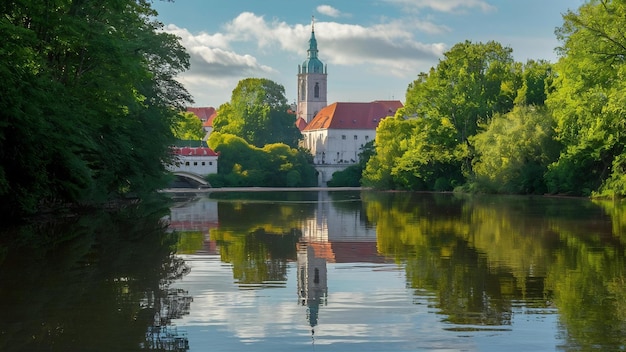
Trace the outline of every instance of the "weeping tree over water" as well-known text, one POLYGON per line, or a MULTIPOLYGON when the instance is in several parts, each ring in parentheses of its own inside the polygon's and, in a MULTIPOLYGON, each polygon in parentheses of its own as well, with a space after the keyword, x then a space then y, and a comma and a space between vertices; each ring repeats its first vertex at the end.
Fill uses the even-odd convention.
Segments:
POLYGON ((0 183, 0 211, 4 214, 20 214, 37 211, 43 205, 104 201, 129 194, 137 195, 155 189, 166 174, 162 163, 168 158, 168 146, 173 138, 170 126, 179 118, 178 113, 191 99, 188 93, 173 77, 189 67, 188 55, 175 37, 159 31, 162 25, 154 20, 156 13, 147 0, 55 0, 43 2, 31 0, 17 0, 0 3, 0 82, 0 183))

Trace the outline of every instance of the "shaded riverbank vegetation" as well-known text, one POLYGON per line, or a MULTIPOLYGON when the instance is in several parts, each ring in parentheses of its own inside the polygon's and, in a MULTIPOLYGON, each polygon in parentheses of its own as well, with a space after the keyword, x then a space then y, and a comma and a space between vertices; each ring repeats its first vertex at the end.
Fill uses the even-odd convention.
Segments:
POLYGON ((0 3, 0 82, 0 188, 0 213, 9 218, 67 204, 102 204, 113 199, 141 196, 165 185, 168 177, 164 164, 170 157, 169 147, 174 141, 172 127, 183 117, 179 113, 192 100, 187 92, 173 77, 189 67, 188 55, 175 36, 160 31, 162 24, 155 20, 156 13, 151 7, 151 2, 143 0, 101 1, 48 1, 19 0, 0 3))

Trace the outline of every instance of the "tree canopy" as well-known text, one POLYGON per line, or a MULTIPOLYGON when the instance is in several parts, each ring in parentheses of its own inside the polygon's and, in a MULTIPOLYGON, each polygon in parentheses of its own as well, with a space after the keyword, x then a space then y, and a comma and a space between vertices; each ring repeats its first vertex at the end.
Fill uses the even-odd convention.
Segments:
POLYGON ((278 143, 283 143, 296 148, 301 135, 295 124, 295 116, 289 113, 290 108, 285 97, 285 91, 283 86, 269 79, 255 78, 248 78, 240 81, 232 93, 230 102, 221 105, 218 109, 217 115, 213 123, 215 131, 239 136, 256 147, 262 147, 267 144, 278 143))
POLYGON ((172 131, 175 137, 180 140, 202 140, 206 134, 202 125, 202 121, 192 112, 183 112, 180 114, 180 118, 172 127, 172 131))
POLYGON ((408 86, 405 106, 398 111, 395 118, 382 121, 377 130, 376 143, 376 155, 370 159, 363 174, 363 184, 371 187, 417 190, 450 190, 464 183, 466 177, 471 176, 471 160, 474 151, 470 137, 474 136, 498 114, 508 112, 513 106, 518 91, 522 86, 522 65, 515 63, 512 57, 512 50, 495 42, 473 43, 466 41, 451 48, 437 66, 426 73, 422 73, 408 86))
POLYGON ((221 154, 218 160, 218 174, 209 175, 209 182, 215 187, 227 186, 232 187, 260 186, 275 187, 304 187, 315 186, 317 182, 316 171, 312 164, 309 152, 305 150, 292 148, 282 143, 267 144, 262 148, 251 145, 242 138, 231 134, 213 132, 209 138, 208 143, 209 147, 221 154))
POLYGON ((121 196, 154 190, 166 174, 163 164, 169 157, 168 147, 173 138, 171 127, 184 105, 191 101, 189 94, 173 77, 189 67, 188 55, 175 36, 160 31, 163 25, 155 20, 156 13, 147 0, 51 1, 18 0, 0 3, 0 79, 3 83, 0 88, 0 202, 3 214, 21 214, 35 211, 42 206, 82 202, 97 202, 121 196))
POLYGON ((564 15, 564 24, 555 32, 562 43, 560 50, 560 61, 555 65, 558 73, 554 86, 554 91, 548 98, 547 103, 556 118, 558 137, 565 147, 557 162, 552 165, 546 178, 552 192, 582 195, 589 195, 595 191, 609 195, 626 196, 626 156, 625 152, 626 136, 624 132, 626 125, 626 41, 623 30, 626 26, 626 5, 623 1, 591 0, 581 6, 576 12, 570 11, 564 15))

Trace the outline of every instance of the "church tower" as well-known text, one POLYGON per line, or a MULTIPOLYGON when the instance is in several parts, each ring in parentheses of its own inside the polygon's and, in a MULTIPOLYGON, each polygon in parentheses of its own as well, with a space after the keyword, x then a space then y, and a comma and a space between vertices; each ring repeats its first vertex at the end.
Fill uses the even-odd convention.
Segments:
POLYGON ((327 105, 327 73, 325 65, 318 59, 318 52, 314 29, 314 19, 311 26, 311 36, 309 40, 308 58, 302 64, 298 66, 298 79, 297 116, 309 123, 321 109, 327 105))

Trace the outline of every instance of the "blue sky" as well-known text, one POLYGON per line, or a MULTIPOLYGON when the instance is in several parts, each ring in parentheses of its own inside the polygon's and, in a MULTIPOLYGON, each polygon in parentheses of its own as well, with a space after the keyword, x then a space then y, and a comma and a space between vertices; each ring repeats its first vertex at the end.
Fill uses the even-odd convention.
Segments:
POLYGON ((328 102, 363 102, 388 99, 404 100, 406 88, 418 75, 436 65, 444 53, 455 44, 463 41, 482 42, 494 40, 512 48, 515 59, 522 62, 532 59, 558 60, 554 50, 559 44, 554 34, 555 28, 562 25, 562 16, 568 9, 576 10, 584 0, 298 0, 176 0, 175 2, 155 1, 153 6, 159 13, 158 19, 165 25, 165 30, 178 36, 191 56, 191 69, 178 77, 194 97, 194 106, 218 106, 230 100, 231 93, 239 80, 250 77, 268 78, 284 86, 287 100, 295 102, 298 65, 306 59, 309 38, 311 33, 311 17, 315 16, 315 34, 318 42, 319 58, 328 66, 328 102))

